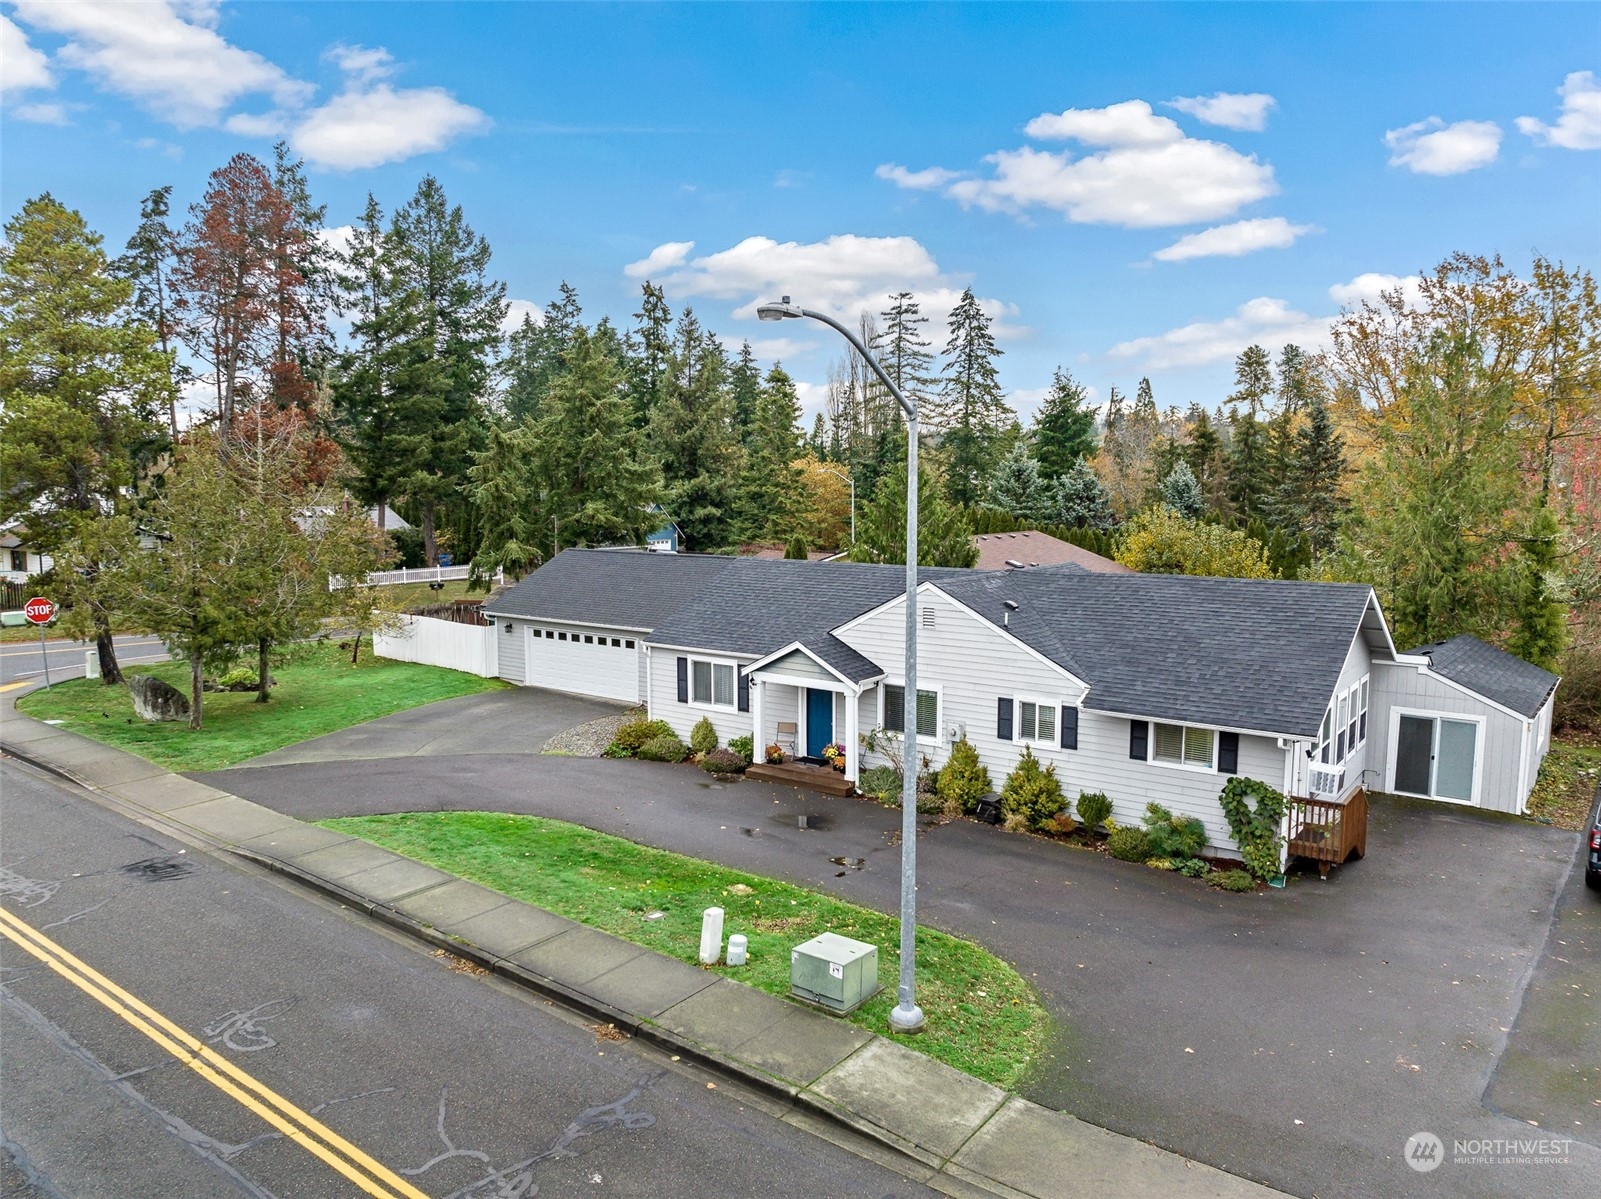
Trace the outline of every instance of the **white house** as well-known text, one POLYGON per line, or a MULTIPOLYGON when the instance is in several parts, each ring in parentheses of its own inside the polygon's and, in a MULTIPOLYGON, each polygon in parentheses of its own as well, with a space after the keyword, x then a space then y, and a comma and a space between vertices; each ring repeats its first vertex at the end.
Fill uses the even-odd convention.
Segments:
POLYGON ((14 522, 0 529, 0 581, 12 583, 23 583, 31 576, 50 570, 54 562, 50 555, 40 553, 31 543, 28 531, 24 525, 14 522))
POLYGON ((972 742, 998 787, 1026 747, 1056 768, 1068 797, 1104 790, 1119 822, 1138 823, 1150 801, 1201 819, 1214 847, 1235 849, 1217 797, 1228 775, 1245 775, 1333 810, 1368 791, 1392 791, 1512 813, 1522 812, 1548 744, 1557 677, 1469 637, 1399 654, 1372 589, 1362 585, 1091 573, 1070 565, 997 571, 924 569, 919 589, 919 694, 909 706, 903 689, 904 568, 570 549, 495 600, 502 677, 516 682, 645 704, 684 737, 706 716, 724 741, 744 734, 814 760, 830 742, 845 746, 848 779, 859 777, 863 737, 877 729, 901 731, 910 705, 920 754, 938 768, 958 737, 972 742))

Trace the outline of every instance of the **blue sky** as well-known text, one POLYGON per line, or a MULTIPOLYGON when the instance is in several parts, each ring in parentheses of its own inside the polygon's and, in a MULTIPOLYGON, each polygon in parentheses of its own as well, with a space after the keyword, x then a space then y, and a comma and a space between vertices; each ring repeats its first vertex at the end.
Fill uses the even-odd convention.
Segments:
POLYGON ((283 135, 303 154, 332 226, 352 221, 369 189, 393 208, 431 171, 495 248, 494 269, 517 299, 542 307, 564 278, 577 287, 588 314, 627 321, 647 273, 734 344, 748 336, 765 359, 781 356, 814 411, 838 346, 821 326, 758 324, 752 304, 781 292, 847 316, 904 286, 938 319, 965 285, 986 301, 1003 336, 1002 381, 1027 414, 1061 362, 1101 395, 1150 375, 1160 404, 1216 403, 1228 392, 1233 354, 1249 342, 1317 344, 1340 305, 1431 266, 1453 250, 1500 254, 1522 269, 1534 252, 1601 268, 1601 5, 631 5, 250 3, 185 0, 140 5, 24 0, 2 4, 0 193, 6 214, 47 188, 120 246, 148 189, 169 182, 183 204, 199 196, 207 173, 241 148, 265 156, 283 135))

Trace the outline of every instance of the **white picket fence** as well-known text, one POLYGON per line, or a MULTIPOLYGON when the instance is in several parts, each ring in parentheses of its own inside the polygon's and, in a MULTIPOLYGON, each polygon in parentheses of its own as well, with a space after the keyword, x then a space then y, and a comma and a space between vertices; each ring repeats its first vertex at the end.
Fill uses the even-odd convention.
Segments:
POLYGON ((471 625, 428 617, 403 616, 403 628, 394 635, 379 634, 373 641, 376 655, 394 660, 432 665, 488 677, 498 676, 498 643, 494 637, 495 627, 471 625))
MULTIPOLYGON (((357 586, 374 586, 464 580, 470 577, 471 565, 423 568, 413 568, 369 573, 357 586)), ((329 577, 329 591, 339 590, 346 585, 345 577, 335 575, 329 577)), ((498 585, 503 581, 503 573, 497 569, 494 582, 498 585)))

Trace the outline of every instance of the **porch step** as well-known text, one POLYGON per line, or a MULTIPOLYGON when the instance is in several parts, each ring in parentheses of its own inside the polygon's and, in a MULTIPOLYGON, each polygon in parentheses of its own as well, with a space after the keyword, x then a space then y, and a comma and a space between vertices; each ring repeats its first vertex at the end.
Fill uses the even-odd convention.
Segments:
POLYGON ((854 784, 845 778, 843 774, 827 767, 820 767, 802 763, 787 763, 776 765, 755 762, 744 772, 747 779, 795 786, 833 796, 850 796, 854 790, 854 784))

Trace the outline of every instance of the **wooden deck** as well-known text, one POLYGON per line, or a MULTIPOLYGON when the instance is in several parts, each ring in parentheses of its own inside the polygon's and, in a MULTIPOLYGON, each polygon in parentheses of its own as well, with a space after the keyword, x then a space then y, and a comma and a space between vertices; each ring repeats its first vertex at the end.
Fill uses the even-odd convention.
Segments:
POLYGON ((1365 791, 1358 790, 1342 802, 1328 800, 1292 797, 1289 801, 1290 838, 1288 845, 1288 854, 1316 861, 1321 876, 1327 877, 1331 867, 1342 864, 1353 856, 1360 859, 1365 856, 1368 807, 1365 791))
POLYGON ((754 763, 744 772, 747 779, 794 786, 833 796, 848 796, 854 792, 854 784, 833 768, 804 762, 792 761, 777 765, 754 763))

